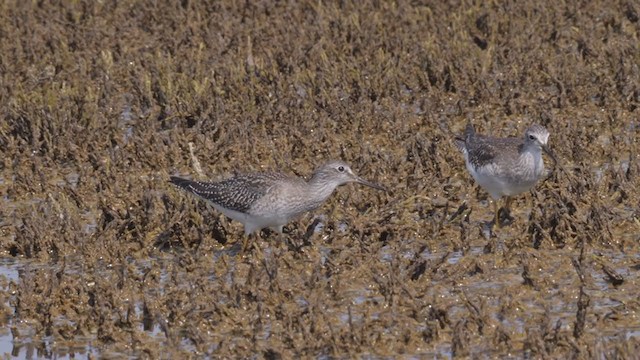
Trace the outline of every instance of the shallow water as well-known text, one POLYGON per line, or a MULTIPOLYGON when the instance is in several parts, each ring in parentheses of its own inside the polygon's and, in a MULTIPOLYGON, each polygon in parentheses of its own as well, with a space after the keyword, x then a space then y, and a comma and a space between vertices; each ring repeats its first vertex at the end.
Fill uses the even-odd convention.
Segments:
MULTIPOLYGON (((444 277, 439 281, 437 273, 426 290, 420 297, 445 299, 456 298, 454 302, 448 301, 447 315, 450 322, 455 322, 468 316, 468 304, 465 299, 473 299, 480 302, 484 312, 492 315, 486 321, 512 334, 522 334, 531 328, 533 319, 544 316, 549 323, 554 324, 559 321, 565 331, 571 331, 575 317, 577 293, 573 290, 566 291, 575 281, 576 273, 562 273, 557 271, 562 268, 568 254, 565 250, 547 251, 546 256, 554 261, 534 270, 535 275, 548 285, 542 296, 539 292, 528 292, 513 293, 513 289, 522 288, 522 268, 516 264, 506 267, 485 262, 485 274, 481 274, 480 278, 463 276, 451 283, 452 279, 444 277), (502 314, 506 293, 507 299, 515 305, 510 314, 502 314)), ((601 251, 596 256, 608 260, 610 266, 625 279, 621 286, 612 286, 606 275, 594 267, 589 275, 592 280, 586 290, 590 295, 592 312, 605 318, 611 315, 612 308, 617 316, 629 316, 630 326, 625 327, 601 325, 601 342, 636 339, 640 336, 640 324, 636 310, 625 309, 625 305, 637 303, 637 287, 640 280, 637 270, 630 270, 629 264, 640 264, 640 255, 601 251)), ((137 352, 133 350, 115 353, 96 347, 93 337, 76 337, 72 343, 55 341, 51 336, 39 340, 29 323, 14 323, 14 316, 10 316, 4 331, 0 337, 0 343, 3 353, 22 358, 45 357, 67 358, 80 355, 136 357, 137 352), (13 337, 11 329, 18 329, 19 337, 13 337)), ((340 301, 349 311, 327 312, 325 316, 335 316, 345 326, 362 326, 367 323, 388 315, 384 309, 372 312, 370 308, 385 304, 385 297, 376 291, 375 286, 362 286, 358 281, 355 286, 341 290, 340 301)), ((147 291, 156 296, 166 296, 177 289, 171 278, 179 274, 171 274, 175 259, 171 256, 149 260, 134 260, 129 264, 140 276, 152 268, 157 269, 158 285, 147 291)), ((33 272, 50 272, 60 270, 40 264, 27 264, 6 257, 0 264, 0 276, 5 285, 2 290, 16 294, 11 289, 22 281, 28 281, 33 272)), ((483 246, 470 248, 465 254, 459 251, 450 252, 444 248, 437 251, 423 252, 420 257, 428 261, 444 261, 447 266, 456 266, 471 257, 483 262, 483 258, 492 258, 492 254, 484 254, 483 246)), ((162 326, 153 319, 146 325, 144 320, 134 323, 138 333, 144 333, 147 338, 168 345, 162 326)), ((433 349, 416 349, 416 356, 433 356, 439 358, 451 358, 451 348, 443 344, 433 349)), ((144 319, 143 303, 132 299, 133 315, 136 319, 144 319)), ((177 342, 171 342, 171 346, 176 346, 187 352, 196 351, 186 337, 177 342)), ((234 286, 235 276, 229 275, 222 279, 211 273, 206 281, 224 281, 226 286, 234 286)), ((469 351, 475 356, 489 356, 492 352, 490 346, 478 346, 469 351)), ((379 249, 380 261, 388 263, 395 261, 387 246, 379 249)), ((272 334, 267 320, 258 336, 266 341, 272 334)), ((300 309, 310 308, 310 302, 301 295, 294 301, 300 309)), ((73 321, 59 315, 54 321, 56 326, 73 325, 73 321)), ((64 275, 78 274, 83 269, 67 266, 64 275)), ((113 266, 106 265, 101 272, 118 272, 113 266)), ((14 313, 15 307, 11 304, 16 298, 14 294, 6 304, 14 313)), ((219 255, 211 254, 202 259, 206 262, 216 259, 219 255)), ((414 331, 421 332, 425 330, 424 326, 416 325, 414 331)), ((266 261, 270 256, 268 247, 264 252, 266 261)), ((184 279, 184 286, 189 287, 188 277, 184 279)), ((225 331, 220 336, 233 336, 225 331)), ((231 261, 230 275, 234 272, 231 261)))

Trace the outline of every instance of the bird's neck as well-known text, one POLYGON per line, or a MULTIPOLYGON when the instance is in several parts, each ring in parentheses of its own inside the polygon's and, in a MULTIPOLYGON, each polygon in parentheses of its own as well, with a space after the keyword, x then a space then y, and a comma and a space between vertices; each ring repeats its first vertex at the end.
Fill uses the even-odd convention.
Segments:
POLYGON ((529 143, 525 142, 526 143, 522 144, 520 153, 523 154, 528 154, 537 157, 541 156, 541 147, 538 145, 533 143, 529 143))
POLYGON ((309 202, 317 203, 317 207, 328 198, 332 194, 336 187, 337 187, 335 183, 318 176, 313 176, 308 183, 307 192, 308 190, 307 198, 309 202))
POLYGON ((525 173, 529 173, 531 177, 539 178, 544 172, 544 163, 542 157, 542 149, 536 144, 527 144, 525 143, 522 148, 521 153, 520 160, 519 160, 525 173))

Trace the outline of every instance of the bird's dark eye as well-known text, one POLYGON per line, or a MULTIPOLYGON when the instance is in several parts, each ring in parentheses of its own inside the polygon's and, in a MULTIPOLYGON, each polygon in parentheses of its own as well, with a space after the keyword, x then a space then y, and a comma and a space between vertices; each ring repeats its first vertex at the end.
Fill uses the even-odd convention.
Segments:
POLYGON ((344 172, 345 169, 344 166, 338 166, 337 169, 339 172, 344 172))
POLYGON ((529 139, 532 140, 536 140, 536 137, 533 135, 529 135, 529 139))

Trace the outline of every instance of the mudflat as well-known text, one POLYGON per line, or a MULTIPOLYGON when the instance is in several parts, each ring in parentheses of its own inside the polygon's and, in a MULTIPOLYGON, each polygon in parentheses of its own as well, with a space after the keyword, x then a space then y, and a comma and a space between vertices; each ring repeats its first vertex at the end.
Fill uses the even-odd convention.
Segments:
POLYGON ((395 357, 634 358, 640 351, 640 164, 638 136, 640 132, 640 6, 634 2, 375 2, 184 2, 79 1, 62 3, 3 1, 0 9, 0 352, 18 357, 175 358, 388 358, 395 357), (358 174, 390 189, 385 193, 350 185, 340 188, 321 208, 286 225, 284 237, 263 230, 245 253, 238 250, 244 238, 241 226, 169 185, 169 175, 218 180, 240 172, 276 170, 304 177, 327 159, 345 159, 358 174), (487 193, 474 183, 453 140, 471 120, 479 133, 520 137, 530 123, 546 126, 558 164, 533 190, 514 199, 511 224, 489 233, 485 224, 493 215, 487 193))

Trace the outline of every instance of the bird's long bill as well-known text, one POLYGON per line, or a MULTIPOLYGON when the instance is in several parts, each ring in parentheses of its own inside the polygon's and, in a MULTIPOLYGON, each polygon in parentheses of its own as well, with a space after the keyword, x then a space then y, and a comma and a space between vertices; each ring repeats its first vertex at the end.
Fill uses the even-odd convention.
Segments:
POLYGON ((386 192, 387 190, 386 188, 382 186, 368 181, 360 177, 355 177, 355 182, 364 185, 386 192))
POLYGON ((556 166, 558 162, 555 156, 552 152, 548 146, 544 145, 545 146, 542 146, 543 151, 551 157, 554 163, 554 167, 556 166))

